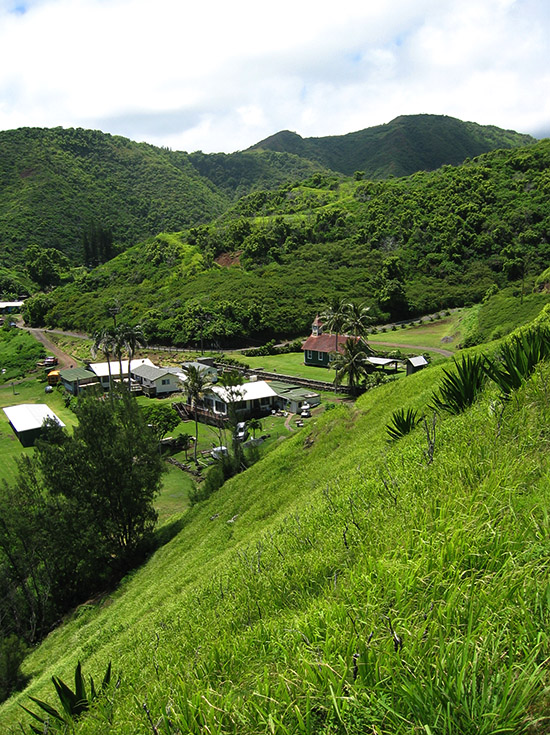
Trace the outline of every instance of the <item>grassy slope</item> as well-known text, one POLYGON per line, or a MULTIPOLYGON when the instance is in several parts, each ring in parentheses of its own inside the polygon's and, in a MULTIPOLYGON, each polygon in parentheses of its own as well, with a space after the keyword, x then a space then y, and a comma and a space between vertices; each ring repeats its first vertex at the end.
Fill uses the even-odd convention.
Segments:
MULTIPOLYGON (((142 704, 146 702, 155 722, 165 713, 185 732, 286 732, 323 732, 364 732, 375 724, 379 733, 411 732, 427 725, 434 732, 495 732, 500 725, 518 733, 526 713, 537 716, 528 677, 536 678, 548 627, 548 586, 545 570, 548 553, 548 455, 545 451, 549 370, 536 377, 506 409, 501 427, 488 408, 490 394, 464 415, 438 423, 434 464, 428 466, 424 455, 425 437, 422 428, 395 446, 386 445, 383 427, 394 409, 401 406, 425 406, 441 370, 435 367, 364 395, 354 410, 341 407, 320 417, 308 432, 302 432, 188 514, 181 533, 100 607, 85 606, 63 627, 55 631, 27 661, 25 670, 36 677, 29 692, 51 698, 49 676, 54 673, 68 679, 79 658, 88 673, 98 674, 110 658, 123 676, 111 725, 106 725, 107 710, 98 711, 81 723, 79 733, 151 732, 142 704), (353 671, 353 653, 359 653, 357 673, 353 671), (404 644, 400 650, 389 626, 404 644)), ((22 718, 15 704, 26 700, 20 694, 0 710, 5 729, 22 718)), ((160 733, 178 731, 159 720, 160 733)))

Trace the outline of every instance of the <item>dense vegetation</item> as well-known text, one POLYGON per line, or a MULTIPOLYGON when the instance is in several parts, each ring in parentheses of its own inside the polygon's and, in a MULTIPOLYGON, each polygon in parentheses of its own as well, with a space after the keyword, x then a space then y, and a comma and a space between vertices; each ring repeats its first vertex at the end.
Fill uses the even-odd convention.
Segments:
POLYGON ((10 326, 8 315, 6 324, 0 328, 0 384, 26 374, 35 368, 38 361, 45 356, 44 347, 33 337, 23 330, 10 326))
POLYGON ((358 181, 319 173, 301 182, 246 195, 218 221, 170 235, 164 234, 135 247, 89 273, 81 272, 74 283, 28 302, 27 319, 33 323, 92 331, 107 318, 109 305, 117 298, 127 320, 144 324, 152 341, 186 344, 190 342, 227 343, 240 339, 288 336, 306 333, 318 308, 337 297, 355 301, 369 300, 374 316, 398 319, 448 307, 475 303, 511 282, 519 295, 526 291, 529 274, 539 275, 547 266, 550 253, 550 140, 520 149, 491 152, 459 166, 387 181, 358 181))
MULTIPOLYGON (((433 416, 428 405, 444 385, 442 369, 436 366, 367 393, 352 407, 341 406, 325 414, 186 515, 180 533, 103 604, 82 609, 26 660, 23 672, 35 676, 28 693, 52 701, 51 674, 68 681, 79 659, 88 673, 98 676, 110 661, 123 673, 121 684, 77 723, 78 734, 143 732, 174 733, 313 733, 357 735, 370 731, 386 735, 414 732, 482 734, 535 732, 547 709, 545 694, 549 619, 547 562, 548 556, 549 457, 546 447, 550 366, 543 362, 523 376, 511 399, 502 402, 500 388, 490 381, 479 387, 473 402, 456 413, 433 416), (427 420, 389 445, 385 428, 394 413, 404 407, 426 415, 427 420)), ((16 732, 27 698, 22 694, 0 709, 6 731, 16 732)), ((547 309, 539 321, 548 323, 547 309)))
POLYGON ((399 117, 386 124, 343 135, 318 138, 304 138, 289 131, 282 131, 254 145, 251 150, 289 152, 317 162, 329 169, 340 172, 349 176, 357 172, 370 179, 386 178, 390 176, 406 176, 420 170, 433 170, 445 164, 456 165, 467 159, 498 148, 511 148, 523 146, 535 140, 529 136, 491 126, 483 126, 470 122, 464 122, 452 117, 437 115, 411 115, 399 117))

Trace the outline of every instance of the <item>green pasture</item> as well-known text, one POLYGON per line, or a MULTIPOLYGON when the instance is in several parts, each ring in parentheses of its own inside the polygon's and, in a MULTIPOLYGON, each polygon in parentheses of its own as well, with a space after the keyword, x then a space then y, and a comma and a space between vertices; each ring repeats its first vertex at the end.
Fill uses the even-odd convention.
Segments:
POLYGON ((379 342, 391 342, 415 347, 420 351, 425 347, 433 347, 445 349, 451 351, 455 351, 460 343, 462 335, 461 321, 466 310, 461 309, 448 316, 432 321, 411 324, 404 328, 398 327, 393 331, 390 327, 384 332, 379 330, 376 334, 368 333, 368 341, 374 346, 379 342))

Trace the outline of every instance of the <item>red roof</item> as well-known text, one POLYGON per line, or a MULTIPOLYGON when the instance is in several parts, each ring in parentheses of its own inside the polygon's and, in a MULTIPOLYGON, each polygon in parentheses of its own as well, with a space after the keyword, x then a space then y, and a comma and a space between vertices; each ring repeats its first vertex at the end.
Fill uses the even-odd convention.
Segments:
MULTIPOLYGON (((315 351, 323 353, 335 352, 336 342, 336 334, 322 334, 317 336, 310 335, 302 345, 302 350, 306 350, 315 351)), ((343 353, 343 346, 349 337, 345 335, 338 335, 338 352, 343 353)))

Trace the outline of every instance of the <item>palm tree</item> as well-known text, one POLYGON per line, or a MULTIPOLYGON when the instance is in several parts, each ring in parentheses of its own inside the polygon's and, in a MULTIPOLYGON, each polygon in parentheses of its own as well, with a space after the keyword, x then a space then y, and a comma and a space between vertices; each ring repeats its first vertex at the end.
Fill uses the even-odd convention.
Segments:
POLYGON ((116 332, 120 334, 120 338, 128 353, 128 371, 129 375, 128 382, 128 390, 130 390, 130 368, 133 357, 138 348, 146 346, 146 339, 140 324, 133 326, 126 324, 120 324, 116 332))
POLYGON ((110 327, 104 327, 93 334, 94 341, 91 349, 92 355, 95 358, 100 351, 106 359, 108 364, 109 380, 109 391, 112 387, 112 375, 110 358, 114 354, 115 348, 115 336, 114 329, 110 327))
POLYGON ((370 351, 362 340, 352 337, 348 337, 343 347, 343 351, 337 354, 334 360, 333 365, 336 371, 334 382, 336 386, 340 385, 347 376, 352 395, 357 395, 361 379, 365 377, 369 370, 368 356, 370 351))
POLYGON ((248 425, 251 430, 253 435, 253 439, 255 439, 255 434, 256 430, 262 431, 262 423, 260 419, 258 418, 253 418, 249 420, 248 425))
POLYGON ((349 302, 346 315, 345 329, 349 331, 356 336, 361 336, 364 340, 366 332, 369 326, 373 323, 374 319, 370 314, 370 306, 368 306, 364 303, 358 304, 349 302))
POLYGON ((193 408, 195 425, 194 460, 197 464, 198 426, 198 404, 207 389, 211 383, 207 375, 194 366, 187 366, 185 369, 187 376, 184 389, 193 408))
POLYGON ((344 300, 340 299, 327 306, 320 315, 320 320, 322 321, 324 329, 328 332, 335 332, 335 352, 338 353, 338 344, 340 334, 346 329, 350 304, 344 300))

